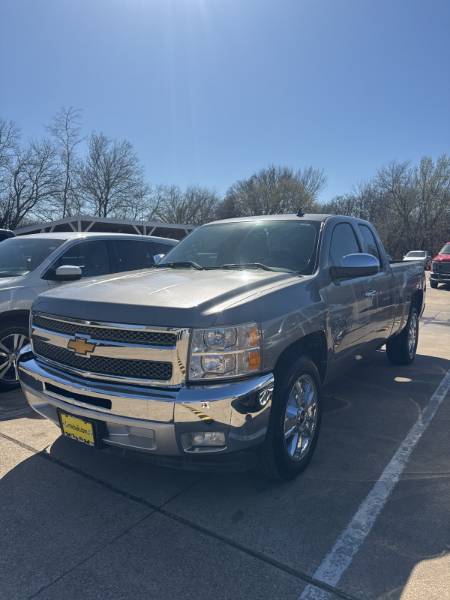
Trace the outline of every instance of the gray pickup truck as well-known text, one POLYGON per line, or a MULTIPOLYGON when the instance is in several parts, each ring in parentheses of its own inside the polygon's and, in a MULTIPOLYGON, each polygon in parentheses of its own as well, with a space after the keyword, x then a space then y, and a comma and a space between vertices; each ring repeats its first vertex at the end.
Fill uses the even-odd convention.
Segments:
POLYGON ((423 265, 412 263, 391 264, 376 232, 367 221, 339 216, 298 214, 235 219, 211 223, 196 229, 150 270, 105 277, 92 283, 71 284, 40 295, 33 304, 31 318, 31 347, 22 352, 18 372, 27 401, 38 412, 58 424, 65 435, 96 447, 113 446, 155 454, 161 462, 186 466, 226 462, 241 464, 251 455, 271 478, 291 479, 304 469, 314 452, 320 428, 321 414, 320 390, 324 384, 364 356, 386 344, 387 356, 395 365, 412 363, 417 349, 419 322, 424 306, 425 283, 423 265))

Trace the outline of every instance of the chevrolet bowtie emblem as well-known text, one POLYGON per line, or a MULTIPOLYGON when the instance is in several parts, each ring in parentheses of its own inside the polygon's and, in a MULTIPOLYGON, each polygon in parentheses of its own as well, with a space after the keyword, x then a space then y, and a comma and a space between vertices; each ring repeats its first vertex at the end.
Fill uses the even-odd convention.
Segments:
POLYGON ((97 345, 83 338, 76 337, 69 340, 67 347, 68 349, 73 351, 77 354, 83 356, 87 356, 93 353, 97 345))

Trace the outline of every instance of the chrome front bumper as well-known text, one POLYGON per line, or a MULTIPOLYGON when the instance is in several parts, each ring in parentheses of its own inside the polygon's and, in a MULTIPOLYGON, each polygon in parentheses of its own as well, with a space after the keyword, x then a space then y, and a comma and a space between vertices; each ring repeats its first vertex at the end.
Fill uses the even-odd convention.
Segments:
POLYGON ((165 456, 238 452, 263 442, 267 430, 271 405, 274 379, 272 374, 261 375, 237 382, 205 385, 187 385, 176 389, 132 386, 104 383, 73 376, 37 361, 27 355, 19 362, 18 371, 22 389, 30 406, 39 413, 59 425, 58 410, 104 423, 102 438, 104 444, 165 456), (188 442, 192 433, 219 432, 224 435, 225 445, 193 447, 188 442))

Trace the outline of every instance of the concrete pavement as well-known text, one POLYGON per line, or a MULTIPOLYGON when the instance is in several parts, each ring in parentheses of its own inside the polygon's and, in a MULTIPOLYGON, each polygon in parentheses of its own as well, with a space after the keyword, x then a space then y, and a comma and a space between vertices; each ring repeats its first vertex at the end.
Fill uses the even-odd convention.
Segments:
POLYGON ((325 389, 323 426, 315 457, 303 476, 288 484, 271 484, 255 473, 205 474, 159 469, 138 458, 99 452, 60 437, 58 428, 28 410, 19 392, 0 395, 0 598, 112 598, 220 598, 296 599, 312 590, 321 598, 450 599, 450 524, 448 502, 450 495, 449 442, 450 398, 447 394, 431 423, 415 447, 399 480, 336 586, 316 578, 318 569, 369 494, 450 368, 450 288, 428 291, 417 359, 410 367, 392 367, 382 351, 325 389))

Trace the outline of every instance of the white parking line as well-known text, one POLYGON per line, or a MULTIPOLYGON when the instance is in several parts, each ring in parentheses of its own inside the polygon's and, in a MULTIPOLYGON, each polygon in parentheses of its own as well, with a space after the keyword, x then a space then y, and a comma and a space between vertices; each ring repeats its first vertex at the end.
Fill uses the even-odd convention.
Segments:
MULTIPOLYGON (((437 411, 450 389, 450 369, 449 369, 418 418, 377 481, 365 499, 361 504, 349 524, 339 537, 331 550, 314 573, 313 578, 329 585, 336 586, 371 530, 407 464, 413 450, 431 422, 437 411)), ((300 596, 300 600, 325 600, 331 597, 329 593, 308 584, 300 596)))

